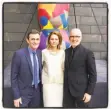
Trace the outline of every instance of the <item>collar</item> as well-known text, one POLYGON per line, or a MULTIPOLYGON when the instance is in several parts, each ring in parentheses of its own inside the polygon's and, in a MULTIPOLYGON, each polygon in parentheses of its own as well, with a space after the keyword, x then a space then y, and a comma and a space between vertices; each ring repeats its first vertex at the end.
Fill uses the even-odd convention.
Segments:
POLYGON ((35 52, 36 54, 36 50, 33 50, 28 46, 29 53, 31 53, 35 52))
POLYGON ((75 50, 74 51, 80 47, 78 46, 82 45, 81 44, 77 45, 74 49, 71 45, 71 50, 75 50))

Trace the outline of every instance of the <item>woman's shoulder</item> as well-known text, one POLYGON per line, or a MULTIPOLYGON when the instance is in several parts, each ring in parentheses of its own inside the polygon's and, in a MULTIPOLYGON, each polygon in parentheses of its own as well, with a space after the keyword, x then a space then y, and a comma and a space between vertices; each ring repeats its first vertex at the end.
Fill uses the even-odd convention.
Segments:
POLYGON ((63 56, 65 53, 66 52, 62 49, 61 48, 58 52, 58 54, 63 56))
POLYGON ((43 48, 42 53, 44 53, 48 52, 47 48, 45 49, 44 50, 43 48))
POLYGON ((61 54, 62 53, 65 53, 64 49, 60 49, 61 54))

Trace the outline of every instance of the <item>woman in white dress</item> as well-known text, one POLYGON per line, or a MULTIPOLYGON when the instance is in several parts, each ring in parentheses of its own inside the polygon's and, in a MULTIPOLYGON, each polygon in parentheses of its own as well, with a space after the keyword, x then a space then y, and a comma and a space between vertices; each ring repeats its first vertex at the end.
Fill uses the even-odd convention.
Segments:
POLYGON ((52 32, 51 32, 48 38, 47 44, 47 48, 42 51, 42 59, 43 65, 42 76, 43 92, 43 99, 44 107, 62 107, 63 97, 63 77, 64 63, 65 53, 63 49, 61 49, 62 39, 62 37, 60 33, 56 31, 52 32))

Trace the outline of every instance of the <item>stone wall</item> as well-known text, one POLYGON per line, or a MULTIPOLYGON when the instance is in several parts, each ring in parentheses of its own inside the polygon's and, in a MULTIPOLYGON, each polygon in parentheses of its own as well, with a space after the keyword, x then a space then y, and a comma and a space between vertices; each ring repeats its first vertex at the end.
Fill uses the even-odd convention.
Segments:
MULTIPOLYGON (((68 28, 69 32, 73 27, 78 27, 82 30, 83 36, 82 44, 93 51, 96 59, 106 59, 107 57, 107 14, 107 4, 77 4, 71 3, 73 4, 70 4, 69 18, 68 20, 69 24, 68 28)), ((21 4, 23 3, 17 3, 13 4, 9 3, 10 4, 4 4, 3 7, 3 12, 4 26, 3 24, 4 32, 3 30, 4 47, 3 52, 4 50, 4 68, 9 64, 15 51, 16 50, 22 47, 26 46, 25 38, 29 30, 33 28, 38 28, 36 29, 40 30, 39 25, 37 19, 37 4, 35 3, 27 3, 21 4)))
POLYGON ((69 20, 69 30, 70 32, 71 28, 76 27, 80 28, 83 34, 83 37, 82 44, 86 47, 93 51, 96 59, 107 59, 107 23, 108 19, 107 10, 107 4, 72 4, 70 5, 69 20))
POLYGON ((9 3, 11 4, 4 4, 3 6, 3 10, 4 26, 4 32, 3 30, 4 34, 3 36, 4 40, 4 67, 5 67, 11 62, 13 54, 15 51, 16 50, 22 47, 26 46, 25 38, 29 30, 33 28, 38 28, 36 29, 40 30, 39 25, 37 21, 37 4, 35 3, 31 3, 33 4, 29 3, 24 4, 18 3, 13 4, 9 3))

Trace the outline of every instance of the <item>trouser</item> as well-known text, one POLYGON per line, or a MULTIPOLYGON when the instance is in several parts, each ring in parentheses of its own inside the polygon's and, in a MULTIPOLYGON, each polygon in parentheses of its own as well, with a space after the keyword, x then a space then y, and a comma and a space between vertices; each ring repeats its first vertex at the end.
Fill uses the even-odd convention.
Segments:
POLYGON ((66 90, 68 91, 64 93, 63 102, 63 107, 68 108, 87 108, 88 107, 88 103, 84 103, 84 100, 83 102, 82 98, 72 96, 69 90, 66 90))
POLYGON ((42 107, 41 104, 41 98, 42 100, 41 93, 41 88, 39 87, 41 87, 39 84, 36 90, 34 86, 31 87, 32 93, 31 93, 26 97, 22 96, 21 99, 22 97, 22 104, 20 104, 20 107, 33 108, 38 107, 42 107))

